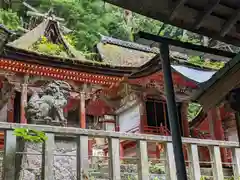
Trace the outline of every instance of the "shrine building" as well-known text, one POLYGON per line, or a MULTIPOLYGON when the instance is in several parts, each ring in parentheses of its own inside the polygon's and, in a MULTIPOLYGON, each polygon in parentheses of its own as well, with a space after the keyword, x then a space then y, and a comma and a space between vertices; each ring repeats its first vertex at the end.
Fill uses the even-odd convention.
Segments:
MULTIPOLYGON (((88 60, 78 51, 68 43, 57 21, 48 17, 33 29, 13 40, 1 42, 3 48, 0 60, 1 95, 0 102, 0 122, 6 121, 10 123, 30 123, 25 116, 25 108, 27 103, 33 92, 42 93, 42 88, 48 83, 54 80, 62 80, 71 85, 71 94, 64 112, 67 121, 67 126, 113 131, 150 134, 170 136, 170 126, 169 122, 165 95, 163 85, 163 74, 160 62, 159 49, 132 42, 124 41, 110 37, 102 36, 100 42, 94 46, 95 60, 88 60), (46 38, 49 42, 63 46, 64 58, 61 54, 53 56, 36 51, 35 46, 42 38, 46 38)), ((216 70, 210 68, 194 65, 188 62, 185 54, 175 51, 171 51, 171 66, 177 105, 178 109, 178 119, 182 136, 186 137, 205 138, 209 139, 213 138, 221 140, 233 137, 232 133, 224 134, 223 132, 225 127, 216 125, 213 131, 216 136, 210 136, 210 129, 206 114, 202 110, 195 119, 190 122, 187 115, 189 103, 194 100, 203 104, 203 109, 207 105, 205 112, 213 112, 209 109, 215 107, 217 103, 209 104, 209 93, 214 93, 209 89, 214 85, 210 85, 202 91, 202 84, 208 84, 209 79, 215 77, 216 70), (200 134, 202 130, 206 131, 205 135, 200 134)), ((136 143, 126 141, 122 141, 120 147, 120 152, 121 156, 130 156, 135 154, 136 143)), ((148 150, 149 157, 159 157, 161 149, 158 145, 153 143, 148 150)), ((109 153, 105 142, 98 142, 95 140, 89 140, 90 154, 92 153, 92 147, 97 143, 101 146, 105 153, 109 153)), ((217 118, 218 121, 222 121, 227 113, 222 105, 221 118, 217 118)), ((2 35, 12 35, 8 32, 1 26, 2 35)))

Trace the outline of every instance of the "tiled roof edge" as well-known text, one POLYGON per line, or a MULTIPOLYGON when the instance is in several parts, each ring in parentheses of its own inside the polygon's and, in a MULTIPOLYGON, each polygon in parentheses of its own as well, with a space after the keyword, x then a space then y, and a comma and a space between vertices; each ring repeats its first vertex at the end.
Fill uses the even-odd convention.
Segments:
POLYGON ((111 37, 101 35, 101 41, 102 43, 106 43, 118 45, 124 47, 133 49, 146 52, 158 54, 159 52, 159 50, 155 48, 152 48, 148 46, 143 45, 133 42, 125 41, 111 37))

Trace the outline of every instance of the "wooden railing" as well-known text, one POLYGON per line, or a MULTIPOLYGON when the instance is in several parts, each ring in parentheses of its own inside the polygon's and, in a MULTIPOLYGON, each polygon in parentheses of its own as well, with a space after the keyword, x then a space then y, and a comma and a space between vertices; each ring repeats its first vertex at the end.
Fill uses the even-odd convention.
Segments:
MULTIPOLYGON (((137 158, 136 158, 138 170, 137 172, 139 180, 146 180, 150 179, 149 162, 147 151, 148 142, 154 142, 163 144, 165 148, 166 178, 168 180, 177 180, 177 175, 175 165, 175 161, 171 136, 161 136, 115 132, 110 132, 94 130, 89 130, 77 128, 56 127, 50 126, 28 125, 0 123, 0 130, 4 132, 5 139, 4 148, 4 179, 7 180, 15 180, 16 170, 15 165, 16 161, 17 143, 17 139, 13 134, 13 128, 27 128, 44 131, 48 138, 43 146, 42 159, 42 180, 52 180, 54 175, 53 171, 55 137, 63 136, 65 137, 69 137, 77 141, 77 150, 76 154, 77 168, 77 180, 83 180, 89 169, 88 148, 88 138, 96 137, 103 138, 108 138, 109 155, 109 179, 114 180, 121 180, 121 165, 119 149, 120 140, 124 139, 138 142, 137 143, 137 158)), ((233 174, 236 179, 240 176, 240 152, 239 143, 235 142, 230 142, 210 140, 183 138, 182 141, 188 149, 188 164, 189 174, 191 180, 200 180, 201 176, 201 171, 198 152, 198 146, 207 146, 211 154, 211 161, 214 179, 220 180, 224 179, 223 169, 220 151, 220 147, 230 148, 232 150, 233 168, 233 174)))
POLYGON ((144 126, 144 133, 149 134, 161 135, 165 136, 169 136, 171 133, 166 127, 161 125, 161 126, 158 127, 154 126, 144 126))

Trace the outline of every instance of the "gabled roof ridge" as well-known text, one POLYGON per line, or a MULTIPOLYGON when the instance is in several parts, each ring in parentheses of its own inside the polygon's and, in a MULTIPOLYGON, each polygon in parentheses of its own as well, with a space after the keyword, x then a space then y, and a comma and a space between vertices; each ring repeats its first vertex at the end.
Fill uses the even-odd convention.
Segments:
POLYGON ((8 43, 7 45, 17 48, 22 49, 27 49, 37 41, 38 41, 40 37, 44 36, 45 32, 46 29, 49 23, 49 19, 45 19, 37 26, 31 30, 27 32, 20 37, 13 41, 8 43))
POLYGON ((118 39, 113 37, 109 37, 107 36, 101 35, 101 42, 104 43, 106 42, 112 44, 122 46, 122 47, 129 48, 141 51, 147 52, 154 53, 158 54, 159 52, 160 51, 156 48, 152 48, 148 46, 144 45, 134 42, 126 41, 118 39))
POLYGON ((60 26, 58 22, 49 18, 46 18, 39 24, 34 28, 23 35, 17 39, 12 42, 11 42, 6 45, 11 46, 20 49, 25 49, 27 50, 43 36, 47 33, 46 32, 50 30, 49 28, 52 24, 54 26, 53 28, 56 32, 57 37, 58 35, 58 40, 59 40, 62 45, 63 43, 64 48, 70 57, 76 58, 85 59, 83 55, 68 43, 64 37, 60 29, 60 26))

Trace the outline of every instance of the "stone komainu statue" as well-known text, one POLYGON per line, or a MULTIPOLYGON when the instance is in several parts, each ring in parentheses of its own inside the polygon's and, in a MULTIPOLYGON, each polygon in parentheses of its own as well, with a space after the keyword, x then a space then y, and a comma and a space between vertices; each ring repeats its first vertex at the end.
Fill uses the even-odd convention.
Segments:
POLYGON ((44 88, 43 93, 41 96, 36 92, 34 92, 27 104, 26 109, 26 117, 29 122, 36 124, 47 124, 62 125, 66 125, 66 120, 64 116, 63 109, 67 104, 68 98, 71 90, 71 86, 67 83, 63 81, 58 80, 50 83, 44 88))

